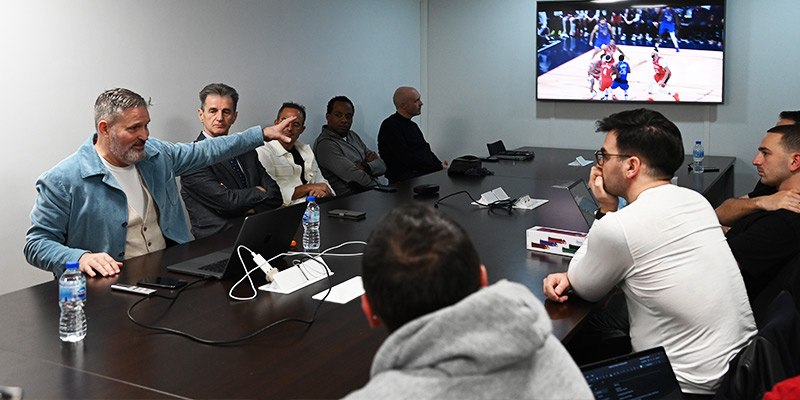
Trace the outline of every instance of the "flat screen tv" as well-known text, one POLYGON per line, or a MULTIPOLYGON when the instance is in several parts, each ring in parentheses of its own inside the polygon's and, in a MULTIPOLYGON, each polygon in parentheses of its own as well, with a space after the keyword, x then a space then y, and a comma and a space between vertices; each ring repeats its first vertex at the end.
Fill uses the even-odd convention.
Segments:
POLYGON ((707 0, 615 1, 611 0, 584 1, 537 1, 537 73, 536 88, 537 100, 577 101, 682 102, 722 104, 724 97, 725 0, 707 0))

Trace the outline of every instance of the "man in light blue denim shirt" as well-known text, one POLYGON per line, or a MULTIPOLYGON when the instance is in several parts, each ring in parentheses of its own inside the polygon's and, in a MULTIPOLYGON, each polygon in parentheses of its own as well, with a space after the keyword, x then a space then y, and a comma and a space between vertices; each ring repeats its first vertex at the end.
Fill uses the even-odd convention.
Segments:
POLYGON ((168 244, 188 242, 190 236, 174 177, 230 158, 274 139, 289 140, 282 132, 285 125, 292 122, 288 119, 275 126, 264 128, 256 126, 241 133, 195 143, 170 143, 149 137, 148 125, 150 121, 147 102, 139 95, 127 89, 112 89, 101 94, 95 104, 95 131, 76 152, 39 177, 36 184, 38 194, 31 215, 32 224, 27 233, 24 251, 29 264, 52 272, 56 278, 63 272, 67 261, 79 261, 81 271, 90 276, 111 276, 119 273, 122 260, 162 249, 168 244))

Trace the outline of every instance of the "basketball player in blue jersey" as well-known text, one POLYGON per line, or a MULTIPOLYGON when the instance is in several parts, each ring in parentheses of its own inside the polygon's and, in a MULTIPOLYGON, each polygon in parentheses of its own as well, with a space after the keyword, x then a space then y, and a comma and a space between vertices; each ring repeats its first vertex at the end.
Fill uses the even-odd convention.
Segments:
POLYGON ((676 52, 680 51, 677 38, 677 27, 680 23, 680 19, 676 11, 670 7, 666 7, 660 17, 659 28, 659 32, 656 45, 655 44, 656 49, 660 46, 663 35, 668 32, 674 45, 676 52))
MULTIPOLYGON (((624 61, 625 57, 624 55, 619 55, 619 62, 615 66, 614 71, 616 75, 611 87, 612 92, 617 88, 621 88, 624 92, 624 99, 628 101, 628 92, 629 86, 628 82, 627 77, 630 71, 630 67, 628 62, 624 61)), ((614 100, 617 97, 614 95, 614 100)))
POLYGON ((589 43, 594 43, 594 49, 592 54, 590 58, 594 58, 597 53, 603 50, 602 47, 604 44, 607 48, 613 38, 613 34, 611 31, 606 19, 601 17, 598 24, 595 26, 590 35, 589 43))

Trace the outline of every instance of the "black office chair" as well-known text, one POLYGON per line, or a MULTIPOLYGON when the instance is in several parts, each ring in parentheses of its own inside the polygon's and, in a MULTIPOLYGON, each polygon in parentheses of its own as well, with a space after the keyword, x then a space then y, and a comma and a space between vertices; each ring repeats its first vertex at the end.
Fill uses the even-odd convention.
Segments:
POLYGON ((730 362, 728 371, 722 381, 714 398, 722 400, 733 399, 740 400, 758 400, 777 383, 800 374, 800 315, 791 294, 787 291, 782 291, 769 306, 766 323, 750 344, 746 347, 730 362))
POLYGON ((763 287, 755 297, 750 299, 751 305, 756 322, 759 328, 763 327, 768 308, 779 293, 784 290, 788 291, 793 297, 795 301, 795 305, 800 311, 800 254, 783 267, 766 273, 771 276, 771 280, 763 287))

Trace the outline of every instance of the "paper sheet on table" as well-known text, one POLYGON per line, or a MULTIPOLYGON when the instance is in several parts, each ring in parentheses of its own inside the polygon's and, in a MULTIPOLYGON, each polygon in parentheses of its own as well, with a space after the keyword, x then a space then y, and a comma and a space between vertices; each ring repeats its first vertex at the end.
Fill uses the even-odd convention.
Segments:
POLYGON ((589 165, 593 163, 595 161, 590 160, 586 160, 583 156, 578 156, 575 160, 567 164, 570 166, 581 166, 581 167, 589 165))
MULTIPOLYGON (((331 302, 340 304, 344 304, 364 294, 362 279, 359 275, 348 280, 333 287, 325 300, 331 302)), ((328 291, 327 289, 319 293, 318 293, 311 297, 316 300, 322 300, 328 291)))

